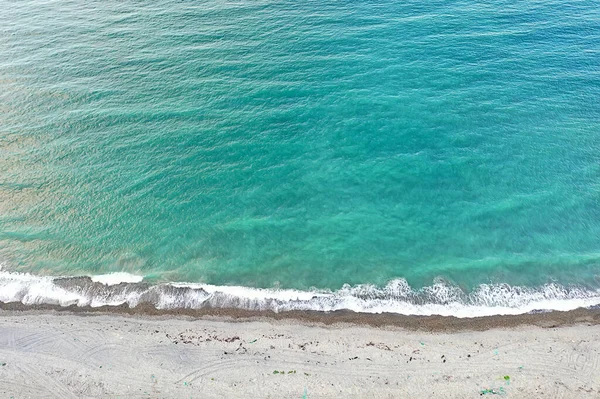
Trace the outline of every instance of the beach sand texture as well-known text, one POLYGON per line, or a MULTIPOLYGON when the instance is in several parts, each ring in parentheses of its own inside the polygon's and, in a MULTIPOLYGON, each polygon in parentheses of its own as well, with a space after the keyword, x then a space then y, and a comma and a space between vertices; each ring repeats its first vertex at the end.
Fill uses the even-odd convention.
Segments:
POLYGON ((0 396, 4 398, 71 398, 94 397, 163 398, 441 398, 507 397, 514 398, 600 398, 600 378, 598 358, 600 347, 600 326, 583 324, 546 328, 525 325, 512 329, 495 328, 484 331, 429 332, 391 327, 381 328, 344 324, 326 326, 294 320, 259 319, 235 322, 224 318, 196 319, 177 317, 46 312, 23 312, 2 310, 0 316, 0 396))

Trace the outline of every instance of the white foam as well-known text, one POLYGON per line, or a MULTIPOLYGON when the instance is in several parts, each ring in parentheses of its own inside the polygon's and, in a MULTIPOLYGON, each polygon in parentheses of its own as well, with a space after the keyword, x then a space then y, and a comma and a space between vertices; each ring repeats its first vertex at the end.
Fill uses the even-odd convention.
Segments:
POLYGON ((87 298, 75 292, 64 289, 56 285, 52 277, 42 277, 24 273, 13 273, 0 271, 0 301, 5 302, 20 302, 27 305, 46 304, 51 304, 65 306, 76 304, 82 307, 90 303, 87 298))
POLYGON ((90 280, 57 278, 4 271, 0 271, 0 302, 21 302, 28 305, 43 304, 89 306, 112 306, 124 304, 134 307, 142 303, 151 303, 159 309, 171 309, 182 308, 195 309, 209 306, 215 308, 239 308, 251 310, 271 310, 277 312, 296 310, 330 311, 345 310, 367 313, 394 313, 408 315, 437 315, 463 317, 522 314, 537 310, 559 310, 564 311, 600 304, 600 290, 549 284, 535 288, 510 286, 506 284, 483 284, 470 293, 465 293, 456 286, 441 280, 430 286, 415 290, 403 279, 392 280, 384 287, 369 285, 345 286, 335 291, 319 290, 303 291, 287 289, 263 289, 234 286, 219 286, 203 284, 173 283, 150 286, 140 283, 143 277, 124 273, 94 276, 90 280))
POLYGON ((211 294, 220 293, 230 295, 236 297, 240 297, 257 300, 264 299, 273 299, 283 301, 305 300, 309 300, 316 296, 323 296, 328 295, 324 292, 312 291, 303 291, 288 289, 280 289, 282 290, 254 288, 239 286, 218 286, 206 284, 184 283, 171 283, 172 286, 179 287, 201 289, 211 294))
POLYGON ((442 282, 414 291, 403 278, 391 281, 385 288, 379 288, 371 285, 345 286, 340 290, 332 292, 307 292, 291 290, 270 290, 241 287, 224 287, 196 284, 177 284, 178 287, 189 287, 200 288, 206 291, 208 295, 204 295, 206 303, 218 307, 238 307, 257 310, 272 310, 279 312, 294 310, 310 310, 325 311, 348 310, 365 313, 395 313, 407 315, 471 317, 522 314, 537 310, 571 310, 581 307, 588 307, 600 304, 600 291, 587 290, 579 288, 568 288, 555 284, 549 284, 538 288, 512 287, 505 284, 493 285, 483 284, 470 294, 466 294, 454 285, 442 282))
POLYGON ((144 277, 124 272, 115 272, 110 274, 96 275, 90 276, 93 282, 101 283, 108 286, 112 285, 116 285, 122 283, 138 283, 142 281, 144 277))

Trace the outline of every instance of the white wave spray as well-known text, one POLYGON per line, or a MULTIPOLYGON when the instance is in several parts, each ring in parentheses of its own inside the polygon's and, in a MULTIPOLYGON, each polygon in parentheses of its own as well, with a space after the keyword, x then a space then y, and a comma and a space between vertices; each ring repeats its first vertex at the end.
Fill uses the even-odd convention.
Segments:
POLYGON ((437 315, 461 317, 471 317, 506 314, 520 314, 535 311, 559 310, 563 311, 600 305, 600 291, 572 286, 563 286, 554 283, 535 288, 512 286, 505 284, 482 284, 468 294, 453 284, 440 280, 429 286, 415 290, 403 279, 392 280, 384 287, 369 285, 345 286, 335 291, 318 290, 306 291, 275 289, 265 289, 231 286, 217 286, 205 284, 169 283, 152 285, 142 282, 143 277, 123 273, 89 277, 60 277, 36 276, 31 274, 0 271, 0 302, 20 302, 27 305, 46 304, 65 306, 114 306, 124 304, 134 307, 142 303, 149 303, 159 309, 240 308, 250 310, 271 310, 277 312, 296 310, 330 311, 345 310, 367 313, 394 313, 406 315, 437 315))

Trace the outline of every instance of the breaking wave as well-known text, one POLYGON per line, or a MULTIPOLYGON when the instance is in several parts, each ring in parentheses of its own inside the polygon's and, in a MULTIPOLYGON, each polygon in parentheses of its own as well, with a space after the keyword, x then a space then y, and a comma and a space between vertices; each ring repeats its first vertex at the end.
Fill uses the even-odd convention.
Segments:
POLYGON ((600 291, 574 286, 564 286, 554 283, 535 288, 515 286, 504 284, 482 284, 468 294, 453 284, 440 280, 429 286, 415 290, 403 279, 392 280, 384 287, 369 285, 345 286, 335 291, 318 290, 308 291, 281 289, 268 289, 188 283, 149 284, 144 282, 142 276, 120 273, 88 277, 52 277, 4 271, 0 271, 0 302, 20 302, 27 305, 47 304, 65 306, 71 305, 97 307, 106 305, 111 306, 126 304, 133 307, 146 303, 162 309, 239 308, 249 310, 271 310, 275 312, 298 310, 330 311, 341 310, 369 313, 394 313, 406 315, 437 315, 461 317, 471 317, 508 314, 519 314, 540 311, 559 310, 563 311, 600 305, 600 291))

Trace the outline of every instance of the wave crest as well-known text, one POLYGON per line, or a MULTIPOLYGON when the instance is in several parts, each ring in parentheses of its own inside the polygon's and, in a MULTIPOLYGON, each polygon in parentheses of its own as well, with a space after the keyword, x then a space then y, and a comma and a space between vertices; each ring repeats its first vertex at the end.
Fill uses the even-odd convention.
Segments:
POLYGON ((554 283, 535 288, 529 287, 511 286, 507 284, 482 284, 470 293, 465 292, 455 285, 443 280, 436 281, 433 285, 414 290, 404 279, 395 279, 383 287, 366 284, 354 286, 345 285, 337 291, 315 290, 308 291, 222 286, 203 284, 169 283, 152 285, 143 282, 141 276, 119 275, 88 277, 50 277, 4 271, 0 271, 0 302, 20 302, 27 305, 46 304, 65 306, 75 305, 97 307, 106 305, 111 306, 126 304, 132 307, 147 303, 161 309, 237 308, 249 310, 284 312, 294 310, 307 310, 324 311, 347 310, 368 313, 394 313, 406 315, 436 315, 462 317, 473 317, 506 314, 521 314, 535 311, 558 310, 563 311, 600 305, 600 291, 574 286, 564 286, 554 283))

